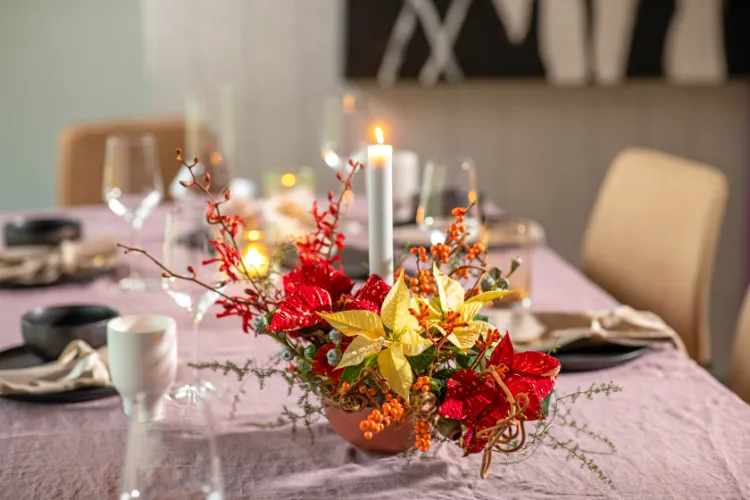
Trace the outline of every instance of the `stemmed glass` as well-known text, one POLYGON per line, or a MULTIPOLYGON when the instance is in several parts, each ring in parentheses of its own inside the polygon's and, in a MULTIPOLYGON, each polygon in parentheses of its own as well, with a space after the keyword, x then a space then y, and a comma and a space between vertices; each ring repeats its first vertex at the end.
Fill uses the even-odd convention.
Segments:
POLYGON ((192 362, 198 362, 199 336, 199 324, 208 310, 218 299, 226 278, 220 271, 218 264, 203 265, 203 262, 214 258, 215 254, 209 240, 214 239, 214 228, 207 223, 205 217, 205 208, 190 204, 174 207, 167 215, 163 249, 163 263, 168 269, 181 274, 195 274, 194 279, 212 288, 208 288, 193 281, 169 277, 162 278, 162 287, 175 301, 180 306, 190 313, 193 324, 193 343, 192 362))
POLYGON ((187 386, 175 385, 164 396, 164 410, 159 419, 145 422, 139 419, 138 405, 145 403, 145 395, 141 394, 136 398, 136 408, 131 412, 119 500, 178 500, 224 500, 223 480, 215 436, 214 421, 209 402, 205 398, 199 397, 187 386))
POLYGON ((430 161, 426 163, 422 178, 422 185, 416 219, 420 229, 428 235, 431 244, 443 243, 446 238, 446 230, 455 219, 451 212, 456 207, 466 207, 473 204, 463 220, 469 240, 473 240, 481 236, 481 226, 475 164, 471 159, 465 158, 454 162, 440 162, 430 161))
MULTIPOLYGON (((102 191, 105 202, 115 214, 125 219, 131 226, 131 246, 141 249, 141 230, 144 222, 163 198, 163 187, 155 137, 151 134, 131 135, 115 135, 107 138, 105 153, 102 191)), ((119 284, 124 290, 139 291, 148 287, 148 282, 141 278, 136 269, 132 267, 129 276, 121 280, 119 284)))
POLYGON ((366 136, 369 114, 361 98, 352 92, 346 92, 339 96, 326 99, 324 103, 321 144, 321 155, 326 164, 333 169, 340 170, 344 168, 350 159, 365 161, 367 141, 366 136))

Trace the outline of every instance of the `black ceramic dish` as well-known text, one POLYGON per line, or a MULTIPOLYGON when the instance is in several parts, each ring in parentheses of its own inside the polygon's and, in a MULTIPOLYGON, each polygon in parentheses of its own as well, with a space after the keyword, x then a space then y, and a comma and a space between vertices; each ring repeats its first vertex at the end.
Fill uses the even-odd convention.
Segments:
MULTIPOLYGON (((75 403, 95 400, 113 396, 117 394, 116 390, 112 387, 92 387, 57 393, 39 394, 9 394, 0 396, 4 398, 20 401, 52 404, 75 403)), ((35 354, 25 346, 19 346, 0 352, 0 370, 29 368, 40 365, 45 363, 46 361, 35 354)))
POLYGON ((107 275, 112 275, 117 273, 117 269, 111 268, 89 268, 78 270, 75 274, 69 275, 61 275, 57 280, 50 282, 30 283, 0 282, 0 290, 20 290, 40 288, 69 284, 86 284, 107 275))
POLYGON ((551 355, 561 361, 561 372, 579 372, 599 370, 615 367, 631 361, 642 356, 651 350, 647 347, 638 347, 624 346, 612 344, 604 344, 606 345, 589 346, 566 350, 559 351, 551 355))
POLYGON ((40 307, 27 312, 22 318, 21 323, 23 337, 26 344, 26 348, 44 360, 49 361, 56 360, 71 340, 82 340, 95 349, 106 344, 106 325, 109 320, 120 315, 117 311, 109 307, 98 305, 72 305, 68 306, 40 307))
POLYGON ((66 240, 80 240, 82 235, 81 222, 75 219, 69 218, 17 218, 7 223, 4 228, 4 239, 6 247, 21 246, 56 246, 66 240))

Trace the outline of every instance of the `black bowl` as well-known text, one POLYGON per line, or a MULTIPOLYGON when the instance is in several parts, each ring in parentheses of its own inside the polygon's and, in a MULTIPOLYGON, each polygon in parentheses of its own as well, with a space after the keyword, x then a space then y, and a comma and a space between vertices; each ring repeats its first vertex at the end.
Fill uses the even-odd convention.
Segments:
POLYGON ((68 306, 40 307, 27 312, 22 318, 22 333, 27 348, 39 356, 47 360, 53 360, 58 358, 71 340, 83 340, 93 348, 98 348, 106 344, 106 325, 109 320, 118 316, 119 312, 109 307, 98 305, 72 305, 68 306))
POLYGON ((51 246, 56 246, 65 240, 80 240, 82 235, 81 224, 76 218, 17 218, 7 223, 4 228, 5 247, 38 245, 51 246))

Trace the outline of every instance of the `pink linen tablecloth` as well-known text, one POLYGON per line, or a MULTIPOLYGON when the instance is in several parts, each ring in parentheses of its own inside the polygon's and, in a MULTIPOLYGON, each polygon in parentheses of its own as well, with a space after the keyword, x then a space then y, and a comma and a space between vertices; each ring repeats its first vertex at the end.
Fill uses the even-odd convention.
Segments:
MULTIPOLYGON (((254 424, 276 420, 284 404, 293 406, 296 398, 287 396, 285 383, 273 380, 262 393, 254 380, 243 385, 246 392, 233 419, 228 418, 232 399, 240 386, 229 378, 211 375, 219 388, 215 409, 227 498, 272 499, 490 499, 617 498, 640 499, 750 499, 750 408, 689 359, 672 350, 660 350, 626 365, 606 371, 561 376, 557 385, 563 393, 598 382, 616 381, 626 390, 609 398, 573 404, 576 420, 607 436, 618 448, 617 453, 591 455, 612 479, 617 490, 608 488, 575 461, 567 461, 565 452, 543 447, 523 463, 504 467, 497 459, 488 480, 479 480, 479 456, 463 459, 459 449, 450 445, 434 446, 425 458, 418 458, 407 465, 400 456, 382 457, 360 452, 335 435, 322 419, 314 426, 315 444, 311 444, 304 431, 293 441, 289 427, 262 430, 254 424)), ((115 499, 124 451, 126 421, 117 397, 78 405, 49 406, 0 400, 0 499, 115 499)), ((19 321, 23 312, 36 306, 66 303, 105 303, 125 313, 164 313, 178 318, 181 354, 191 353, 191 329, 187 315, 161 290, 135 295, 118 292, 111 281, 100 280, 91 284, 12 292, 0 291, 0 349, 21 344, 19 321)), ((535 307, 575 310, 609 308, 616 302, 547 248, 537 248, 532 257, 532 297, 535 307)), ((201 359, 242 361, 250 357, 260 361, 277 351, 268 339, 244 335, 235 319, 218 320, 208 314, 202 325, 201 359)), ((72 210, 85 221, 84 231, 89 235, 117 232, 127 241, 127 226, 102 207, 72 210)), ((146 224, 145 245, 158 251, 165 212, 161 208, 146 224)))

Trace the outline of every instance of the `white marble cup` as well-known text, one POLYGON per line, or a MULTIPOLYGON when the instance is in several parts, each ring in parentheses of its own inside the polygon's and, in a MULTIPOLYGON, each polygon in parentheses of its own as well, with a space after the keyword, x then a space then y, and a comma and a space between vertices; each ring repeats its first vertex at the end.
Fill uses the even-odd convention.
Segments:
POLYGON ((109 365, 112 383, 121 396, 125 414, 130 416, 132 409, 137 406, 140 422, 160 419, 163 412, 163 397, 175 380, 177 369, 177 353, 176 324, 173 318, 161 315, 133 315, 114 318, 107 323, 107 337, 109 356, 109 365))

